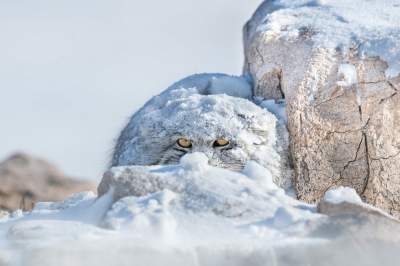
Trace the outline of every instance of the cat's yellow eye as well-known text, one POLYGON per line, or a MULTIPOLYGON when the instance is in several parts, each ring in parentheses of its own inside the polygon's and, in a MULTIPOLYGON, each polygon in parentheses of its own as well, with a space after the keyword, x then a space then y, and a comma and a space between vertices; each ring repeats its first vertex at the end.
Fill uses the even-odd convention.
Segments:
POLYGON ((183 138, 179 138, 177 141, 177 143, 180 147, 185 148, 190 148, 192 147, 192 143, 189 139, 183 138))
POLYGON ((230 142, 228 140, 224 139, 219 139, 215 140, 215 141, 213 145, 215 147, 223 147, 229 145, 230 142))

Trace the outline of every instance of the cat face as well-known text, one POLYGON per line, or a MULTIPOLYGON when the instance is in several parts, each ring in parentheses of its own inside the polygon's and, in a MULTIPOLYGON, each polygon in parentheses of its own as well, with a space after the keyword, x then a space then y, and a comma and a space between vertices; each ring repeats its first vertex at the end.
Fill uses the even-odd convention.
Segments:
POLYGON ((171 92, 168 98, 155 97, 133 116, 119 138, 114 154, 112 166, 135 165, 178 164, 180 159, 187 153, 202 152, 209 158, 209 164, 215 166, 236 171, 240 171, 250 159, 270 168, 279 167, 279 156, 276 150, 275 124, 276 120, 273 115, 248 100, 224 95, 200 95, 196 90, 180 89, 171 92))
POLYGON ((166 150, 160 160, 159 164, 179 164, 180 158, 189 153, 200 152, 206 155, 209 159, 209 164, 213 166, 224 168, 236 171, 242 170, 248 159, 248 157, 242 144, 234 139, 230 140, 223 137, 215 139, 206 136, 197 138, 193 136, 192 138, 182 137, 178 137, 176 141, 166 150))

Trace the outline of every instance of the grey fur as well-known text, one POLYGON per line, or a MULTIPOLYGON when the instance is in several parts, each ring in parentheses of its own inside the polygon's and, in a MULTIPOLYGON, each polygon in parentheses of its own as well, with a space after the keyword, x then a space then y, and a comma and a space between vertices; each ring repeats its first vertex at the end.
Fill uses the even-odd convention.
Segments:
MULTIPOLYGON (((239 78, 218 74, 203 74, 189 77, 173 85, 160 95, 152 98, 145 106, 135 113, 121 133, 114 150, 111 166, 142 165, 171 164, 177 164, 183 155, 193 152, 202 152, 208 156, 210 165, 237 171, 242 170, 248 160, 254 160, 270 170, 274 176, 280 176, 280 157, 276 148, 275 116, 246 99, 224 95, 208 95, 211 79, 219 78, 234 79, 239 78), (192 140, 192 148, 188 149, 181 148, 176 142, 181 136, 192 140), (231 141, 228 146, 220 148, 213 147, 213 142, 220 137, 231 141)), ((217 88, 220 92, 223 88, 217 88)), ((228 87, 227 92, 231 92, 228 87)))

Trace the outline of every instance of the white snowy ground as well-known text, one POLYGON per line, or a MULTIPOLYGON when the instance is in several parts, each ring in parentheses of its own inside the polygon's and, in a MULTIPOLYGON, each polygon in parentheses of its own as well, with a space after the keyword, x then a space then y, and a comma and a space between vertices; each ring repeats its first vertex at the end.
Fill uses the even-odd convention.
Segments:
MULTIPOLYGON (((356 261, 362 265, 377 265, 368 263, 380 261, 385 266, 385 254, 370 257, 371 251, 381 247, 372 242, 365 246, 353 235, 348 242, 340 228, 327 225, 328 217, 317 213, 315 206, 299 202, 274 185, 264 168, 251 161, 241 173, 211 167, 207 163, 207 158, 202 153, 194 153, 182 158, 180 165, 172 166, 132 167, 132 170, 141 171, 159 179, 157 187, 151 182, 145 183, 141 192, 153 191, 144 197, 125 197, 113 204, 111 192, 100 198, 91 193, 79 193, 61 203, 39 203, 31 213, 16 212, 0 220, 0 265, 70 265, 216 265, 339 265, 344 265, 356 261), (356 244, 356 248, 348 249, 349 243, 356 244)), ((327 199, 332 202, 347 201, 357 203, 361 201, 353 190, 342 188, 327 194, 327 199)), ((128 168, 113 168, 116 174, 128 168)))

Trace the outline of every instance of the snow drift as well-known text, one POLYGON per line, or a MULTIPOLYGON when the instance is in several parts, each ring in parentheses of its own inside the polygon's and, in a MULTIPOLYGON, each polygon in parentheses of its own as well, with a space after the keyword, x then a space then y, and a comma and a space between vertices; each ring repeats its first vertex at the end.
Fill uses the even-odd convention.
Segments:
MULTIPOLYGON (((6 265, 183 265, 336 265, 349 265, 354 262, 377 263, 390 266, 389 261, 395 256, 393 250, 398 245, 386 236, 398 230, 397 223, 385 217, 369 215, 344 215, 329 217, 316 212, 316 206, 297 201, 275 185, 265 169, 254 162, 249 162, 241 174, 208 166, 205 154, 195 153, 182 158, 180 166, 118 167, 110 170, 110 176, 99 188, 103 196, 98 198, 90 192, 77 194, 61 203, 39 203, 31 213, 16 212, 0 221, 0 262, 6 265), (373 256, 364 255, 360 259, 360 252, 373 252, 373 256)), ((340 202, 348 200, 353 203, 359 203, 359 198, 353 189, 328 194, 329 202, 340 202)), ((357 265, 374 265, 360 263, 357 265)))

